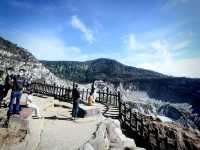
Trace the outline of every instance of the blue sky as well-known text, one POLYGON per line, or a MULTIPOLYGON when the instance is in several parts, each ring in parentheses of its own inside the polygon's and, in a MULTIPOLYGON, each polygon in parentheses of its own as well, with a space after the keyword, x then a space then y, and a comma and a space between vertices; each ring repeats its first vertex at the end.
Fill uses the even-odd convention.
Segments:
POLYGON ((115 59, 125 64, 132 66, 149 69, 171 75, 177 76, 200 77, 200 69, 197 69, 200 62, 200 15, 199 11, 200 1, 198 0, 107 0, 0 0, 0 36, 12 41, 32 52, 38 59, 55 60, 74 60, 83 61, 102 57, 115 59))

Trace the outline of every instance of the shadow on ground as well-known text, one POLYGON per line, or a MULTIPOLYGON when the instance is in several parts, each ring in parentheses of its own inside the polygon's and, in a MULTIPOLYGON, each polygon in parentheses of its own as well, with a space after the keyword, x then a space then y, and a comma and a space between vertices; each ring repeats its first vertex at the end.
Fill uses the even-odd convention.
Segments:
POLYGON ((71 122, 72 118, 73 117, 59 117, 55 116, 52 116, 48 117, 44 117, 44 119, 51 120, 70 120, 71 122))

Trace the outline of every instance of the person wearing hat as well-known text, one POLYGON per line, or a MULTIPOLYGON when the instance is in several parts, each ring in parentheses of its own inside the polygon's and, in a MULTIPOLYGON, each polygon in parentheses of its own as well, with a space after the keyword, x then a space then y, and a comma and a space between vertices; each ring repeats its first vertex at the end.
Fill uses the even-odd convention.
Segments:
POLYGON ((19 74, 14 76, 13 79, 13 83, 11 95, 9 106, 8 115, 10 115, 14 113, 13 110, 14 104, 15 99, 16 101, 16 114, 19 114, 20 108, 20 101, 22 94, 23 88, 25 84, 25 78, 23 77, 25 73, 25 70, 24 69, 20 69, 19 72, 19 74))

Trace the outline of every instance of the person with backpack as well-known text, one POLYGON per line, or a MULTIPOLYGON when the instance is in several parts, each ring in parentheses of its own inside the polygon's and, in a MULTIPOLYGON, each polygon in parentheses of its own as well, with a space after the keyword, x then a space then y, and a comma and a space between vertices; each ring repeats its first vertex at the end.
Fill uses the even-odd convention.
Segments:
POLYGON ((8 115, 10 115, 14 113, 13 111, 14 106, 14 102, 16 98, 16 111, 15 113, 18 114, 19 114, 20 108, 20 101, 22 94, 23 88, 25 84, 25 78, 23 77, 25 72, 25 70, 24 69, 20 69, 19 72, 19 74, 14 76, 13 79, 13 83, 11 95, 9 106, 8 115))
POLYGON ((78 88, 78 84, 76 84, 75 87, 72 92, 73 104, 72 113, 72 117, 74 121, 76 118, 77 118, 79 109, 80 96, 80 92, 78 88))

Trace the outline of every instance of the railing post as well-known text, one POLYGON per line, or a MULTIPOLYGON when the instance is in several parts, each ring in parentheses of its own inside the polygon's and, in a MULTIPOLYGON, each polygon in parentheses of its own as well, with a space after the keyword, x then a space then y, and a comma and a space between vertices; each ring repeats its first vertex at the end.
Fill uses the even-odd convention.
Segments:
POLYGON ((132 126, 132 122, 131 124, 132 120, 132 109, 130 108, 129 107, 130 111, 130 115, 129 119, 130 129, 132 126))
POLYGON ((68 87, 67 92, 67 99, 70 100, 70 87, 68 87))
POLYGON ((55 99, 57 99, 58 87, 58 85, 56 85, 55 88, 55 99))
POLYGON ((121 112, 121 98, 119 90, 118 92, 117 98, 118 100, 118 104, 119 114, 119 118, 122 119, 121 112))
POLYGON ((73 88, 72 89, 76 88, 75 87, 75 82, 73 82, 73 88))
POLYGON ((99 104, 101 101, 101 96, 100 98, 101 94, 99 89, 99 104))
POLYGON ((106 104, 108 104, 109 91, 109 88, 107 86, 106 93, 106 104))
POLYGON ((61 91, 62 89, 60 84, 58 92, 58 99, 61 100, 61 91))
POLYGON ((127 117, 126 116, 127 112, 126 108, 127 110, 126 105, 126 103, 124 103, 124 112, 125 118, 124 119, 126 120, 124 120, 126 124, 127 117))
POLYGON ((86 100, 87 102, 88 94, 88 90, 87 88, 86 95, 86 100))
POLYGON ((95 89, 94 86, 95 81, 93 81, 91 87, 91 91, 93 94, 95 89))
POLYGON ((65 86, 64 90, 63 101, 65 101, 66 97, 67 89, 65 86))
POLYGON ((53 89, 53 95, 55 99, 56 86, 56 84, 54 82, 53 89))
POLYGON ((104 96, 105 94, 103 89, 103 97, 102 101, 104 104, 104 96))
POLYGON ((64 98, 64 86, 62 88, 61 99, 63 102, 64 98))
POLYGON ((43 83, 43 94, 46 94, 46 89, 45 80, 43 83))
POLYGON ((110 90, 109 97, 110 95, 109 99, 109 103, 112 105, 113 104, 112 101, 112 94, 110 90))
POLYGON ((84 94, 84 90, 83 88, 82 95, 82 101, 85 101, 83 100, 84 94))
POLYGON ((137 111, 134 115, 135 119, 134 117, 135 120, 136 132, 138 132, 138 117, 137 119, 138 115, 137 117, 137 111))

